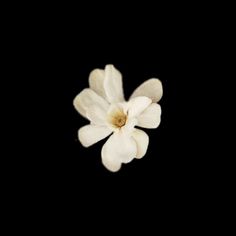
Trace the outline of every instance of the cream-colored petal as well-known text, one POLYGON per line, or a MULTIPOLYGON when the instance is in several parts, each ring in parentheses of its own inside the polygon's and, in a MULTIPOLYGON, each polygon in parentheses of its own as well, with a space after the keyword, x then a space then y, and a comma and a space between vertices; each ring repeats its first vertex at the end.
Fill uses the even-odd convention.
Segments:
POLYGON ((150 98, 142 96, 138 97, 136 97, 131 99, 128 103, 128 117, 130 118, 135 117, 142 113, 151 103, 152 101, 150 98))
POLYGON ((137 152, 137 148, 136 144, 134 140, 131 136, 129 136, 124 132, 116 132, 110 137, 104 145, 102 149, 102 162, 107 169, 114 172, 119 170, 121 166, 121 163, 126 163, 130 162, 134 157, 135 159, 137 152))
POLYGON ((91 125, 86 125, 79 129, 78 134, 79 139, 82 145, 86 147, 88 147, 107 137, 110 133, 111 135, 111 130, 107 127, 103 126, 91 125))
POLYGON ((108 110, 107 113, 108 115, 112 115, 112 114, 120 112, 124 112, 124 105, 121 103, 115 103, 114 105, 114 103, 110 105, 108 110))
POLYGON ((123 87, 122 80, 122 76, 120 72, 112 65, 107 65, 105 68, 105 72, 104 87, 107 99, 110 103, 113 103, 120 102, 124 101, 123 87))
MULTIPOLYGON (((102 149, 102 162, 105 167, 110 171, 113 172, 118 172, 116 171, 120 170, 122 164, 120 160, 115 158, 114 157, 111 152, 111 149, 109 148, 109 144, 105 143, 102 149)), ((110 139, 109 137, 108 141, 110 139)))
POLYGON ((106 127, 107 121, 107 112, 105 110, 98 106, 92 105, 93 106, 89 106, 89 108, 86 113, 87 117, 91 122, 92 124, 99 125, 105 125, 106 127))
POLYGON ((129 136, 134 130, 134 128, 138 123, 138 122, 137 118, 130 118, 128 119, 127 120, 125 126, 124 125, 121 129, 122 132, 126 132, 129 136))
POLYGON ((157 128, 159 126, 161 119, 161 106, 159 104, 153 103, 147 108, 146 108, 142 114, 138 116, 138 122, 137 126, 139 126, 145 128, 157 128))
POLYGON ((79 113, 85 117, 87 117, 86 113, 88 110, 90 106, 97 106, 104 110, 105 111, 108 109, 109 105, 105 99, 100 96, 95 92, 91 89, 87 88, 83 90, 74 98, 73 104, 76 109, 79 113))
POLYGON ((89 76, 89 84, 90 88, 96 92, 97 94, 106 99, 106 97, 104 87, 105 71, 100 69, 96 69, 92 71, 89 76))
POLYGON ((140 96, 146 96, 152 99, 153 104, 154 103, 158 102, 161 98, 163 94, 163 90, 161 81, 159 79, 153 78, 148 80, 143 83, 137 88, 135 90, 131 96, 130 98, 132 98, 140 96))
POLYGON ((73 102, 73 104, 75 108, 80 114, 81 115, 85 118, 87 118, 86 111, 86 110, 81 103, 79 99, 79 97, 76 97, 73 102))
POLYGON ((143 157, 146 153, 148 146, 149 142, 149 138, 147 134, 143 131, 139 129, 135 129, 133 133, 132 132, 132 136, 136 142, 137 148, 137 153, 136 158, 139 159, 143 157))

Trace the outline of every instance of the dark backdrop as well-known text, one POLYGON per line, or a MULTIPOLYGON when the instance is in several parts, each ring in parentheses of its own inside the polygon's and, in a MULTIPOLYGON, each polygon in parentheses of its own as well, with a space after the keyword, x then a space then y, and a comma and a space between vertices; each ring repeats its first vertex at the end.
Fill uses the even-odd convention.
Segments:
POLYGON ((69 25, 67 21, 66 25, 57 24, 52 27, 48 26, 39 31, 32 31, 31 38, 27 43, 28 68, 27 76, 28 98, 32 97, 34 101, 30 105, 31 115, 35 123, 30 122, 30 130, 37 139, 28 140, 39 146, 31 158, 37 171, 44 172, 43 178, 55 179, 57 185, 64 180, 69 185, 76 185, 88 178, 93 182, 115 179, 124 179, 128 178, 139 179, 144 182, 154 181, 165 185, 181 179, 186 172, 191 171, 191 167, 186 168, 186 160, 183 155, 186 150, 186 144, 183 140, 187 141, 185 134, 189 128, 185 114, 190 115, 186 109, 186 93, 185 89, 189 84, 188 73, 189 69, 185 59, 186 54, 181 48, 181 44, 175 36, 175 30, 170 33, 153 22, 152 30, 136 27, 123 30, 115 24, 114 29, 101 25, 88 25, 86 30, 75 24, 69 25), (150 138, 150 142, 147 154, 143 159, 134 161, 128 165, 124 165, 118 173, 110 173, 101 165, 101 148, 104 141, 98 143, 89 148, 82 147, 77 138, 77 130, 88 122, 77 113, 72 104, 73 99, 80 91, 88 86, 88 75, 94 68, 103 68, 107 64, 112 64, 120 70, 123 75, 124 90, 126 99, 139 84, 152 77, 158 78, 162 81, 164 94, 160 102, 162 109, 162 120, 158 129, 146 130, 150 138))
MULTIPOLYGON (((184 27, 185 19, 181 19, 168 21, 168 16, 158 18, 156 13, 151 12, 146 19, 141 13, 130 18, 127 14, 127 21, 123 20, 110 12, 104 21, 88 20, 83 16, 66 14, 66 17, 56 17, 52 14, 32 20, 27 19, 23 22, 15 22, 15 31, 18 39, 15 51, 17 55, 15 59, 18 63, 17 72, 20 76, 14 88, 22 97, 16 101, 22 106, 15 106, 15 111, 18 115, 17 125, 20 130, 18 139, 24 155, 12 162, 19 176, 13 180, 32 194, 30 196, 39 198, 48 201, 58 210, 57 204, 61 201, 74 208, 83 203, 87 203, 98 206, 101 199, 118 202, 132 202, 141 201, 144 195, 145 201, 138 207, 146 208, 149 202, 155 207, 172 208, 179 208, 196 198, 201 199, 198 189, 207 188, 209 183, 205 183, 206 171, 206 162, 204 156, 199 153, 200 139, 195 142, 195 131, 199 128, 195 118, 199 114, 199 110, 195 105, 195 92, 201 93, 199 85, 203 82, 197 73, 197 69, 202 67, 200 60, 197 67, 193 67, 193 59, 199 46, 191 41, 196 35, 191 29, 194 25, 184 27), (162 109, 162 120, 158 129, 146 130, 150 138, 147 154, 140 160, 135 160, 124 166, 118 173, 112 173, 106 170, 101 163, 101 149, 105 139, 88 148, 82 147, 77 138, 77 130, 89 122, 81 117, 74 108, 72 102, 74 98, 80 91, 88 86, 88 75, 94 68, 103 68, 107 64, 112 64, 123 73, 124 92, 127 99, 138 85, 152 77, 157 77, 162 81, 164 94, 160 102, 162 109)), ((196 201, 194 206, 198 205, 200 201, 196 201)))
POLYGON ((59 38, 58 31, 54 32, 49 40, 45 42, 39 50, 39 62, 37 78, 38 87, 36 89, 39 94, 37 101, 41 105, 37 111, 39 126, 40 140, 45 148, 41 148, 42 155, 38 157, 38 152, 35 153, 38 161, 34 168, 45 171, 45 179, 54 180, 56 185, 76 186, 89 180, 93 183, 115 180, 124 181, 131 178, 134 185, 138 185, 140 181, 146 184, 152 183, 156 185, 160 184, 166 188, 171 185, 179 184, 190 180, 187 176, 193 166, 188 166, 189 159, 185 159, 186 145, 186 130, 192 127, 187 126, 184 107, 185 92, 184 94, 186 64, 181 64, 182 56, 181 51, 173 46, 169 36, 167 37, 162 33, 152 31, 147 35, 147 39, 139 38, 139 32, 135 32, 128 35, 124 32, 121 38, 116 39, 116 33, 104 30, 103 34, 108 33, 109 37, 106 42, 103 42, 104 37, 100 38, 98 33, 84 38, 78 33, 70 33, 70 30, 62 28, 66 35, 59 38), (104 140, 88 148, 82 147, 77 138, 77 130, 89 122, 81 117, 74 108, 72 104, 73 99, 80 91, 88 86, 88 74, 95 68, 103 68, 107 64, 114 64, 122 73, 126 99, 139 84, 152 77, 158 78, 162 81, 164 94, 160 102, 162 109, 162 120, 158 129, 146 130, 150 138, 150 142, 147 154, 143 159, 134 161, 127 165, 123 165, 122 169, 117 173, 111 173, 104 168, 101 162, 101 148, 105 141, 104 140))

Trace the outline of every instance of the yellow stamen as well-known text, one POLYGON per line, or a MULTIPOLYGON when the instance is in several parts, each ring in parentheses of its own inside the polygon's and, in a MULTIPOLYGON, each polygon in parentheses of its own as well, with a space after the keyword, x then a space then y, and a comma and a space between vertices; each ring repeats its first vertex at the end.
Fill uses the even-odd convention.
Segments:
POLYGON ((118 109, 114 111, 113 111, 111 115, 109 117, 109 122, 116 128, 120 128, 126 124, 127 117, 122 110, 118 109))

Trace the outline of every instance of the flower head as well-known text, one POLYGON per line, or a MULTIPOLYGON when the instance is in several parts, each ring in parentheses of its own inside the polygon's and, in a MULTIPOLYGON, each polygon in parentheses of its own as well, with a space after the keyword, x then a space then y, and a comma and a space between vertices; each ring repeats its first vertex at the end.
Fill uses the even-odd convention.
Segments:
POLYGON ((146 81, 135 90, 128 101, 125 101, 123 90, 121 73, 112 65, 107 65, 104 70, 98 69, 93 70, 89 76, 89 88, 85 89, 76 96, 73 102, 74 106, 79 113, 90 121, 90 124, 79 129, 78 133, 79 139, 83 146, 88 147, 105 138, 111 135, 103 146, 101 154, 103 165, 109 170, 115 172, 121 168, 122 163, 127 163, 131 161, 135 158, 139 159, 143 157, 146 153, 149 141, 148 135, 142 130, 135 128, 135 126, 146 128, 157 128, 160 123, 161 109, 160 105, 156 103, 161 99, 163 93, 161 82, 157 79, 153 78, 146 81))

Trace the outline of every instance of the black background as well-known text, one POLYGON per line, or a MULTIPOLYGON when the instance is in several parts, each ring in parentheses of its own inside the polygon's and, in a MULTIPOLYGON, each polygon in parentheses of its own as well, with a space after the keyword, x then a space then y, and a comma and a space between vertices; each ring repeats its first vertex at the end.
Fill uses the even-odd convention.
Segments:
POLYGON ((84 182, 88 179, 95 183, 98 181, 119 180, 123 181, 127 178, 132 178, 134 185, 138 184, 138 180, 148 183, 159 183, 164 186, 188 180, 187 175, 192 172, 193 165, 188 166, 188 162, 193 160, 186 159, 187 131, 192 128, 188 121, 191 114, 188 104, 190 97, 186 98, 187 93, 191 93, 191 85, 188 76, 195 76, 186 61, 187 53, 183 48, 180 29, 176 30, 177 25, 161 26, 155 21, 142 25, 138 22, 134 24, 120 26, 116 24, 112 26, 104 24, 81 24, 81 21, 74 22, 70 18, 65 21, 34 22, 20 32, 24 37, 22 41, 24 46, 21 52, 25 55, 20 59, 24 61, 25 85, 27 93, 23 94, 29 105, 27 109, 30 113, 26 122, 30 134, 27 138, 27 142, 31 143, 36 150, 28 149, 31 153, 30 163, 34 166, 28 170, 38 174, 38 178, 44 181, 54 181, 56 185, 74 186, 84 182), (88 75, 94 68, 104 68, 106 64, 112 64, 122 72, 123 76, 124 91, 127 100, 136 87, 146 80, 152 77, 159 78, 163 84, 164 95, 160 102, 163 111, 161 125, 156 130, 145 130, 151 138, 147 154, 143 159, 134 161, 128 165, 124 165, 118 173, 111 173, 104 168, 101 163, 101 148, 105 140, 89 148, 82 147, 77 138, 77 130, 88 122, 77 113, 72 104, 74 97, 84 88, 88 87, 88 75), (30 28, 29 38, 27 32, 30 28), (31 96, 32 102, 28 101, 31 96))
POLYGON ((202 139, 196 140, 196 132, 202 132, 198 129, 200 109, 194 105, 201 103, 195 94, 201 92, 199 86, 202 81, 198 74, 198 68, 202 68, 201 59, 196 65, 194 59, 201 49, 201 45, 194 42, 197 38, 194 21, 186 25, 186 18, 169 18, 170 14, 162 16, 156 7, 152 11, 137 11, 117 13, 107 11, 105 19, 101 20, 100 14, 90 17, 92 13, 85 14, 51 11, 42 15, 21 16, 21 21, 14 21, 12 44, 14 59, 17 65, 14 70, 18 76, 11 94, 20 94, 12 104, 21 104, 14 107, 14 113, 18 115, 17 122, 12 122, 19 130, 17 134, 18 145, 15 149, 23 152, 20 158, 11 158, 14 177, 9 175, 24 194, 29 193, 26 201, 35 200, 39 207, 51 206, 58 212, 68 207, 77 210, 84 205, 90 208, 106 206, 119 211, 119 203, 130 207, 156 211, 162 209, 164 214, 168 214, 168 210, 177 213, 185 208, 187 213, 189 204, 192 208, 200 207, 202 199, 206 199, 205 193, 211 186, 211 175, 206 173, 209 163, 199 151, 202 139), (162 109, 162 120, 158 129, 145 130, 150 138, 147 154, 140 160, 134 160, 120 169, 118 173, 111 173, 101 164, 101 149, 105 139, 88 148, 82 147, 77 138, 78 129, 89 122, 77 113, 72 104, 74 98, 80 91, 88 86, 88 75, 94 68, 104 68, 106 64, 113 64, 122 74, 126 100, 136 87, 149 78, 156 77, 162 81, 164 94, 160 102, 162 109))
MULTIPOLYGON (((173 78, 175 69, 169 64, 169 60, 163 57, 164 51, 160 44, 157 40, 151 47, 147 43, 146 47, 140 47, 131 42, 124 50, 121 45, 117 46, 110 42, 101 46, 95 43, 92 47, 82 54, 79 49, 74 50, 74 46, 68 46, 67 50, 64 48, 53 51, 52 63, 49 63, 50 70, 54 72, 50 75, 46 75, 47 79, 43 79, 47 93, 43 94, 48 112, 42 114, 46 122, 50 122, 46 127, 55 130, 55 134, 51 133, 49 144, 55 147, 55 154, 53 158, 59 166, 68 168, 67 172, 76 176, 88 176, 96 181, 98 176, 110 178, 126 176, 154 176, 161 171, 159 163, 167 160, 172 157, 167 153, 173 150, 176 146, 173 141, 178 128, 178 106, 178 92, 175 86, 178 82, 177 77, 173 78), (127 99, 134 89, 145 80, 152 77, 157 77, 163 82, 164 92, 164 96, 160 103, 163 108, 162 122, 160 127, 156 130, 146 130, 150 136, 150 146, 149 151, 146 157, 138 161, 134 161, 129 165, 124 165, 121 171, 117 173, 110 173, 101 165, 100 154, 103 141, 87 149, 83 148, 77 139, 77 130, 88 122, 77 113, 73 107, 72 102, 74 98, 80 91, 88 86, 88 76, 91 70, 95 68, 101 68, 110 63, 114 64, 122 73, 125 93, 127 99), (172 144, 174 144, 170 150, 167 146, 172 144), (68 171, 71 167, 73 171, 68 171), (168 159, 164 158, 165 154, 168 159)), ((73 39, 72 44, 76 45, 77 41, 73 39)))
MULTIPOLYGON (((7 72, 2 78, 3 83, 10 84, 7 89, 0 87, 7 110, 1 113, 1 117, 7 117, 7 121, 1 122, 6 130, 6 136, 2 131, 2 138, 10 143, 1 146, 4 151, 2 162, 3 183, 7 186, 2 192, 6 197, 5 205, 10 219, 15 218, 20 227, 26 228, 30 225, 37 229, 42 229, 44 225, 61 230, 67 219, 72 227, 76 225, 78 231, 85 225, 86 231, 102 229, 93 225, 101 220, 103 232, 113 233, 128 226, 134 229, 145 227, 145 234, 148 229, 159 232, 160 226, 164 226, 165 230, 186 231, 189 225, 193 230, 208 226, 211 230, 218 227, 211 227, 210 220, 220 219, 227 214, 220 214, 220 210, 226 208, 221 198, 225 192, 220 189, 220 185, 226 186, 227 181, 222 178, 226 169, 222 164, 227 155, 226 151, 220 152, 223 136, 219 136, 218 128, 224 123, 215 117, 226 110, 221 94, 225 76, 220 77, 216 75, 222 66, 216 67, 214 63, 221 60, 218 39, 221 34, 218 30, 220 25, 225 29, 226 24, 222 21, 222 10, 213 10, 216 4, 208 6, 197 4, 168 3, 164 8, 160 3, 137 2, 128 4, 111 2, 107 4, 87 3, 91 6, 66 6, 62 4, 29 6, 22 3, 11 5, 3 17, 3 48, 7 53, 3 55, 2 68, 7 72), (145 130, 150 138, 147 154, 140 160, 134 160, 116 173, 109 172, 101 163, 101 149, 105 139, 88 148, 82 147, 77 138, 78 129, 89 122, 77 113, 72 104, 74 98, 80 91, 88 86, 88 75, 94 68, 104 68, 106 64, 112 64, 123 73, 124 92, 127 99, 136 87, 149 78, 156 77, 162 81, 164 94, 160 102, 162 109, 162 120, 158 129, 145 130), (115 231, 107 230, 107 224, 115 231)), ((15 224, 11 222, 9 229, 15 228, 15 224)), ((67 235, 70 227, 66 227, 67 235)))
POLYGON ((184 90, 185 82, 186 64, 182 63, 178 48, 165 41, 166 37, 152 33, 147 34, 147 39, 139 38, 139 31, 126 36, 126 33, 117 39, 117 32, 108 31, 104 29, 101 34, 108 34, 109 38, 103 43, 104 37, 99 40, 100 33, 93 33, 90 41, 86 41, 90 36, 86 37, 84 43, 81 39, 81 34, 69 34, 56 41, 57 35, 53 34, 52 42, 48 41, 43 49, 42 65, 39 73, 38 81, 41 89, 39 99, 40 108, 37 112, 39 124, 40 140, 42 155, 36 154, 35 169, 40 172, 44 171, 41 176, 46 183, 53 181, 49 186, 64 187, 70 189, 81 184, 89 186, 88 182, 96 188, 97 184, 115 186, 113 180, 124 187, 135 186, 140 190, 145 186, 152 185, 151 189, 155 192, 158 186, 165 191, 171 191, 189 186, 194 179, 193 173, 196 169, 196 164, 190 156, 187 131, 191 130, 188 121, 190 114, 189 108, 183 108, 186 99, 184 90), (125 95, 127 99, 136 87, 149 78, 156 77, 162 81, 164 94, 160 102, 162 109, 162 121, 158 129, 152 130, 146 130, 150 138, 150 142, 147 154, 143 159, 133 161, 127 165, 123 165, 121 170, 116 173, 111 173, 104 168, 101 162, 101 150, 104 140, 89 148, 84 148, 79 142, 77 136, 78 129, 89 122, 77 113, 72 104, 73 99, 80 91, 88 86, 88 74, 95 68, 103 68, 107 64, 112 64, 120 70, 123 75, 123 80, 125 95), (185 116, 187 110, 188 117, 185 116))

